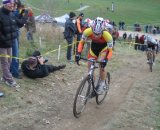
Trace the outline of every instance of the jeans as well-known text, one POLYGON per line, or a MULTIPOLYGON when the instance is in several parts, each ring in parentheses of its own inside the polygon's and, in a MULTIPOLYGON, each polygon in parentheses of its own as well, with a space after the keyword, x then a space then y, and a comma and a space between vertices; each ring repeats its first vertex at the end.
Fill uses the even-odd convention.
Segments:
POLYGON ((67 52, 67 60, 69 60, 70 62, 72 55, 72 43, 68 43, 67 52))
MULTIPOLYGON (((11 60, 10 56, 9 58, 4 56, 5 57, 0 57, 2 72, 3 74, 2 75, 4 79, 10 82, 11 81, 13 81, 13 78, 11 73, 10 72, 10 68, 11 60)), ((0 55, 7 55, 11 56, 12 54, 12 48, 0 48, 0 55)))
POLYGON ((28 31, 26 35, 28 41, 33 41, 33 33, 30 31, 28 31))
POLYGON ((18 77, 19 75, 19 59, 17 59, 19 56, 19 46, 18 39, 15 39, 13 44, 12 45, 12 56, 16 58, 12 58, 11 66, 10 67, 10 71, 14 77, 18 77))

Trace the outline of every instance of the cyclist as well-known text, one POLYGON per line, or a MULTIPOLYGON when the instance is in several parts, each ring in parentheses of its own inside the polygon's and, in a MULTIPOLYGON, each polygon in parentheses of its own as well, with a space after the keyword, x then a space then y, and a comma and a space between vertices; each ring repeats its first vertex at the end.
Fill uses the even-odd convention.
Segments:
MULTIPOLYGON (((78 47, 78 51, 75 58, 76 58, 77 63, 79 61, 81 57, 81 53, 83 49, 84 43, 85 43, 87 39, 91 39, 91 45, 90 49, 88 53, 88 59, 92 59, 97 60, 99 57, 101 61, 103 61, 100 67, 100 81, 97 86, 96 88, 97 94, 103 94, 103 91, 105 86, 105 82, 106 74, 105 69, 104 69, 108 61, 111 57, 112 56, 112 52, 113 42, 111 34, 107 31, 105 30, 104 25, 105 22, 103 18, 99 17, 98 17, 93 21, 92 26, 83 31, 82 38, 79 43, 78 47)), ((88 67, 90 68, 91 63, 88 63, 88 67)))
POLYGON ((155 64, 155 63, 156 49, 158 45, 157 41, 152 37, 149 35, 145 36, 144 37, 144 41, 145 45, 147 45, 146 53, 147 57, 147 63, 149 63, 149 59, 148 54, 149 49, 152 49, 153 55, 153 64, 155 64))

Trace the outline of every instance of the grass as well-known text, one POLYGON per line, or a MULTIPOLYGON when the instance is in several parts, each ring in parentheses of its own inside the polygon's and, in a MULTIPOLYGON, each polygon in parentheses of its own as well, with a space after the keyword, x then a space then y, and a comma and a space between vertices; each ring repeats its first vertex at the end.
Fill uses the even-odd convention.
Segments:
POLYGON ((85 15, 85 17, 93 18, 97 16, 101 16, 105 18, 108 18, 114 21, 118 24, 119 21, 121 20, 125 21, 127 25, 132 25, 136 22, 143 24, 158 24, 160 25, 159 19, 160 15, 159 11, 158 11, 160 7, 160 1, 158 0, 114 0, 115 8, 115 12, 107 11, 107 7, 111 9, 111 4, 113 0, 99 0, 98 2, 95 0, 83 0, 77 1, 73 0, 69 0, 69 4, 67 0, 40 0, 42 1, 37 0, 31 1, 33 0, 27 0, 26 3, 27 4, 33 7, 35 7, 34 10, 35 14, 37 15, 43 12, 47 11, 53 16, 57 17, 62 15, 71 11, 74 11, 78 14, 79 12, 74 10, 79 9, 81 1, 84 5, 86 5, 90 6, 90 7, 83 11, 85 15))

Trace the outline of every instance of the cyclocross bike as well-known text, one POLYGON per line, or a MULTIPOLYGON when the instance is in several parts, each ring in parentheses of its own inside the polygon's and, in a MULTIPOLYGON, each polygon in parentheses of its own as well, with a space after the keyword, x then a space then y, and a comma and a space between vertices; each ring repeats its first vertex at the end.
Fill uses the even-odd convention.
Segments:
POLYGON ((99 68, 99 64, 98 67, 96 63, 101 64, 99 63, 103 63, 102 62, 94 60, 89 60, 84 58, 80 58, 86 61, 89 61, 91 64, 89 71, 87 76, 84 77, 79 86, 76 93, 73 105, 73 113, 76 118, 80 117, 81 114, 84 110, 87 103, 91 98, 95 97, 96 99, 96 103, 99 105, 103 102, 106 96, 109 89, 110 79, 110 74, 111 73, 107 72, 105 83, 106 84, 104 88, 104 91, 102 95, 98 95, 96 92, 96 88, 98 81, 99 83, 100 78, 96 79, 98 80, 96 84, 95 74, 95 72, 94 74, 96 68, 99 68))
POLYGON ((147 51, 148 59, 149 57, 149 63, 148 61, 150 71, 152 72, 153 66, 153 50, 150 48, 148 48, 147 51))

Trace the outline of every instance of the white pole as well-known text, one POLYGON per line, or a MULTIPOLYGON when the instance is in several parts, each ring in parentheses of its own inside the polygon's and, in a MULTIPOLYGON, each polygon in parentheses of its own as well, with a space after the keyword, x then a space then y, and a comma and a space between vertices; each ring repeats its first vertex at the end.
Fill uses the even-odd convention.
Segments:
POLYGON ((60 53, 61 45, 59 45, 58 52, 58 62, 60 58, 60 53))
POLYGON ((40 36, 39 38, 40 48, 42 44, 42 40, 40 36))
MULTIPOLYGON (((40 48, 42 44, 42 40, 41 36, 39 38, 40 48)), ((40 28, 40 35, 41 35, 41 26, 40 28)))

